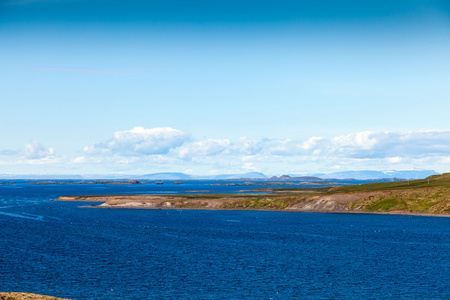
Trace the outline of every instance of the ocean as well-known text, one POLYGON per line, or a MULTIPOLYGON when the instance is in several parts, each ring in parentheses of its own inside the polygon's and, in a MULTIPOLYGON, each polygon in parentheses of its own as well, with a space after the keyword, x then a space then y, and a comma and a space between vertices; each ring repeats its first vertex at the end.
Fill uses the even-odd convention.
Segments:
POLYGON ((87 203, 48 201, 63 195, 137 194, 169 194, 192 190, 208 190, 214 192, 236 192, 253 187, 231 186, 211 186, 211 181, 195 181, 177 185, 167 182, 161 185, 52 184, 40 185, 19 181, 13 184, 0 184, 0 291, 18 291, 44 294, 73 299, 386 299, 450 299, 450 218, 396 215, 299 213, 293 212, 185 210, 100 209, 79 207, 87 203))

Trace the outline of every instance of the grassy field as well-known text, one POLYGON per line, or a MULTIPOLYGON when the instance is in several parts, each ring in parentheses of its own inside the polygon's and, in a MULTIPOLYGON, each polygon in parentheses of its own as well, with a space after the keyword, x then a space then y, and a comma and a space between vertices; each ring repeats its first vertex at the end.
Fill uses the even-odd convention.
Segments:
POLYGON ((398 211, 437 214, 450 214, 450 173, 440 175, 434 175, 422 180, 394 182, 372 183, 368 184, 340 187, 334 188, 328 191, 327 194, 352 193, 373 193, 365 199, 351 203, 351 209, 360 206, 365 211, 398 211))
POLYGON ((450 188, 450 173, 446 173, 442 175, 434 175, 422 180, 411 180, 391 182, 371 183, 367 184, 346 186, 338 187, 331 189, 330 192, 358 192, 379 191, 396 190, 419 189, 427 189, 435 187, 442 188, 450 188))

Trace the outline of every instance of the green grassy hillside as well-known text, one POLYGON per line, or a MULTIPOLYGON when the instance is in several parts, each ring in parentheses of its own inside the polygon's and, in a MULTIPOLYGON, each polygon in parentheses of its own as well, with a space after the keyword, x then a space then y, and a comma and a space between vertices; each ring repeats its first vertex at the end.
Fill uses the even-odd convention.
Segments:
POLYGON ((350 208, 354 209, 358 207, 365 211, 397 211, 421 213, 442 214, 450 214, 450 172, 442 175, 434 175, 422 180, 418 180, 397 182, 391 182, 375 183, 341 187, 334 188, 328 191, 327 194, 354 193, 366 193, 371 194, 362 200, 356 201, 351 204, 350 208))
POLYGON ((366 184, 337 187, 328 191, 331 193, 363 192, 378 191, 397 190, 412 189, 431 188, 435 187, 444 188, 450 188, 450 173, 446 173, 441 175, 434 175, 422 180, 413 180, 390 182, 372 183, 366 184))

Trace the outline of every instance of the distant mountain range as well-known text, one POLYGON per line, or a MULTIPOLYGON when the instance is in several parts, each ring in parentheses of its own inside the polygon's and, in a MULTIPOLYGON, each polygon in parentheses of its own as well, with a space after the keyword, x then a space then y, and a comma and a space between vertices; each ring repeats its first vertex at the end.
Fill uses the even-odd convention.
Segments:
POLYGON ((304 175, 294 174, 275 176, 269 178, 264 174, 257 172, 253 172, 238 174, 200 175, 192 175, 174 172, 156 173, 141 175, 61 175, 49 174, 45 175, 39 174, 24 174, 20 175, 8 174, 0 174, 0 179, 6 180, 11 179, 19 179, 42 180, 46 179, 57 180, 72 180, 95 179, 135 179, 158 180, 197 180, 201 179, 212 180, 252 179, 267 180, 292 180, 315 181, 326 179, 355 179, 359 180, 380 179, 422 179, 432 175, 436 175, 441 174, 431 170, 401 170, 379 171, 366 171, 349 171, 329 173, 321 173, 304 175))

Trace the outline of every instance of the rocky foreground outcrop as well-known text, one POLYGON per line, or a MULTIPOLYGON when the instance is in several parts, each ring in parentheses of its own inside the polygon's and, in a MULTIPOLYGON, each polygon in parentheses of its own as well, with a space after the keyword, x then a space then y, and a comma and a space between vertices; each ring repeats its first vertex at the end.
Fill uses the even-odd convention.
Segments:
POLYGON ((30 293, 14 292, 0 292, 0 300, 70 300, 65 298, 60 298, 51 296, 35 294, 30 293))

